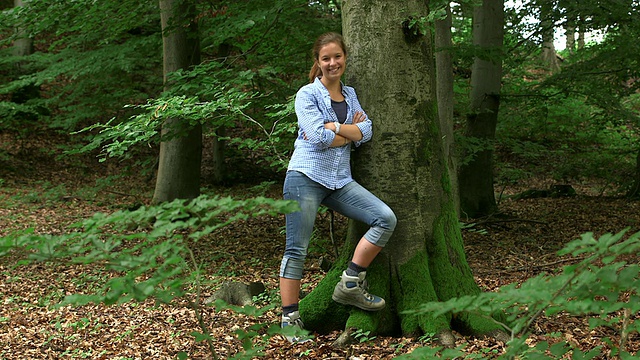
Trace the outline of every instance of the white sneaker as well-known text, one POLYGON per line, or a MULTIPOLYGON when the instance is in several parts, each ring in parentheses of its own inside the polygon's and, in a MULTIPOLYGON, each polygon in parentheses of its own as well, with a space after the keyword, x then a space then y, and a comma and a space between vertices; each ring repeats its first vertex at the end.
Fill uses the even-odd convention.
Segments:
POLYGON ((312 341, 312 337, 309 332, 304 329, 304 325, 300 317, 299 311, 295 311, 285 315, 283 313, 281 324, 285 338, 292 343, 303 343, 307 342, 312 341))

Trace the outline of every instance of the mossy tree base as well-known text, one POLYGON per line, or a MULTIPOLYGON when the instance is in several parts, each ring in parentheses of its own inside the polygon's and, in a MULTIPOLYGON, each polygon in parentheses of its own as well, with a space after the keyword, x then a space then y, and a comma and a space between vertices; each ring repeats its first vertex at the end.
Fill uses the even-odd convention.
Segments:
POLYGON ((346 262, 342 261, 336 264, 314 290, 301 301, 300 310, 307 329, 323 334, 333 331, 354 328, 373 334, 389 336, 404 336, 415 337, 425 334, 435 335, 452 330, 467 334, 489 334, 498 330, 498 326, 492 321, 483 317, 461 314, 454 316, 440 316, 435 318, 428 314, 419 315, 405 314, 404 311, 413 310, 425 302, 438 301, 433 283, 429 278, 428 260, 426 251, 416 255, 414 260, 402 266, 393 268, 390 259, 382 253, 366 274, 370 292, 386 299, 387 307, 380 312, 367 312, 354 307, 342 305, 333 301, 331 297, 335 284, 339 281, 346 262))

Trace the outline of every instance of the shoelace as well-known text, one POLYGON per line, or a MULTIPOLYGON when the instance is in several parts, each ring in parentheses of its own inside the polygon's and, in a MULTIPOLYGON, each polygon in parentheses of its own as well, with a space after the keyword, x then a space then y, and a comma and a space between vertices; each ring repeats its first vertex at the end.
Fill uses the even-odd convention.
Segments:
POLYGON ((370 302, 374 302, 375 298, 374 296, 369 293, 368 292, 368 284, 366 280, 362 280, 364 281, 358 281, 358 286, 360 289, 361 294, 370 302))
POLYGON ((300 317, 298 317, 294 319, 289 318, 289 322, 288 320, 285 324, 285 326, 289 326, 296 325, 300 327, 300 328, 304 328, 304 326, 303 322, 300 317))

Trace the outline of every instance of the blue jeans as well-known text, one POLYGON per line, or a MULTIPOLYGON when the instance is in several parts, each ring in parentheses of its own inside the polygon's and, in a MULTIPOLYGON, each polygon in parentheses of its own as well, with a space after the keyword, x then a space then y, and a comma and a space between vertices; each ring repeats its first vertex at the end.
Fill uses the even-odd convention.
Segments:
POLYGON ((302 278, 303 268, 318 209, 321 204, 345 216, 369 225, 370 229, 365 233, 364 238, 371 243, 377 246, 384 247, 392 234, 397 222, 396 216, 390 207, 358 183, 354 181, 339 189, 331 190, 310 179, 305 175, 296 171, 289 171, 286 176, 283 191, 285 200, 297 200, 302 210, 286 215, 286 246, 280 269, 280 277, 297 280, 302 278))

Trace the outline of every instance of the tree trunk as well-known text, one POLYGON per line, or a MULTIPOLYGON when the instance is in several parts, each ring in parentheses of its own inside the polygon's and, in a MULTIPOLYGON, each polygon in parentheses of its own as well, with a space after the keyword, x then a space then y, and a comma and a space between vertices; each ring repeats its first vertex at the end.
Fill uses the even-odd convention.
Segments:
POLYGON ((435 55, 436 63, 436 82, 437 92, 438 114, 443 143, 444 157, 446 160, 452 191, 454 205, 458 214, 460 209, 457 173, 457 163, 454 138, 454 85, 453 66, 451 53, 452 43, 452 35, 451 31, 452 21, 451 7, 447 4, 446 9, 447 15, 445 19, 436 21, 435 28, 435 41, 436 51, 435 55))
MULTIPOLYGON (((226 141, 222 139, 226 136, 226 126, 219 126, 213 129, 213 136, 208 137, 212 142, 212 146, 211 173, 209 177, 210 182, 215 185, 221 185, 224 183, 227 173, 227 169, 224 161, 225 157, 226 141)), ((218 46, 216 57, 220 59, 225 59, 231 54, 231 46, 225 42, 224 42, 218 46)))
POLYGON ((489 215, 494 213, 497 209, 494 192, 493 175, 493 144, 498 117, 501 83, 504 12, 502 0, 484 0, 481 6, 476 7, 474 11, 473 28, 473 43, 492 57, 476 57, 472 68, 470 102, 470 112, 467 117, 465 137, 477 140, 481 148, 466 154, 471 160, 465 159, 465 163, 461 165, 459 174, 461 214, 473 218, 489 215))
MULTIPOLYGON (((174 200, 179 198, 189 199, 199 196, 202 150, 202 128, 200 124, 189 124, 179 118, 173 118, 164 122, 162 130, 162 141, 160 145, 159 165, 153 202, 155 203, 174 200)), ((171 86, 168 77, 170 73, 193 66, 200 62, 199 46, 196 25, 191 21, 192 9, 188 2, 179 0, 160 0, 161 20, 163 32, 163 48, 164 86, 167 91, 171 86)))
POLYGON ((386 202, 396 213, 398 221, 394 235, 369 268, 367 277, 371 292, 386 298, 387 306, 383 311, 371 313, 336 304, 331 299, 331 294, 356 242, 367 230, 362 224, 350 221, 346 243, 339 260, 314 291, 301 301, 300 308, 307 328, 323 333, 344 327, 360 329, 374 333, 398 335, 418 335, 424 333, 446 334, 455 325, 458 330, 484 333, 496 328, 492 322, 478 317, 443 315, 437 318, 404 314, 405 310, 414 309, 421 304, 480 292, 466 260, 440 135, 436 98, 435 65, 431 35, 406 36, 401 25, 410 13, 428 16, 428 2, 419 0, 351 0, 343 3, 343 29, 349 52, 347 72, 345 83, 355 87, 361 103, 373 122, 374 130, 373 140, 354 151, 353 172, 356 180, 386 202))
MULTIPOLYGON (((27 56, 33 54, 33 41, 26 32, 22 29, 17 29, 17 38, 13 45, 13 51, 15 56, 27 56)), ((20 7, 24 6, 24 2, 21 0, 14 0, 14 7, 20 7)))
POLYGON ((557 72, 560 68, 560 64, 556 52, 554 42, 554 28, 551 11, 552 12, 553 2, 544 1, 541 6, 540 21, 541 21, 542 35, 542 60, 543 62, 551 72, 557 72))
POLYGON ((565 31, 566 43, 565 47, 568 50, 569 54, 574 54, 575 50, 576 43, 575 34, 576 29, 575 24, 575 20, 567 20, 567 23, 565 31))
POLYGON ((215 185, 220 185, 224 183, 226 172, 226 167, 224 162, 225 158, 225 140, 221 139, 226 136, 226 129, 224 126, 220 126, 215 129, 214 134, 211 138, 212 144, 212 172, 210 178, 211 183, 215 185))
MULTIPOLYGON (((27 70, 25 66, 25 60, 20 58, 31 55, 34 51, 32 39, 23 27, 16 29, 17 37, 13 44, 12 49, 13 55, 17 56, 17 60, 14 64, 14 77, 18 78, 27 74, 27 70)), ((27 83, 14 90, 11 95, 11 101, 16 103, 23 104, 30 100, 40 98, 40 86, 31 83, 27 83)), ((14 0, 14 7, 21 7, 25 5, 23 0, 14 0)), ((32 115, 27 115, 30 119, 32 115)))
POLYGON ((639 147, 636 159, 636 170, 635 177, 633 181, 632 185, 627 195, 630 198, 636 199, 640 198, 640 149, 639 147))
POLYGON ((585 32, 580 28, 578 28, 577 45, 578 50, 580 50, 584 49, 585 45, 585 32))

